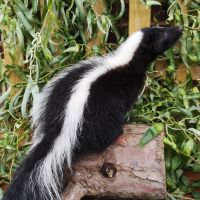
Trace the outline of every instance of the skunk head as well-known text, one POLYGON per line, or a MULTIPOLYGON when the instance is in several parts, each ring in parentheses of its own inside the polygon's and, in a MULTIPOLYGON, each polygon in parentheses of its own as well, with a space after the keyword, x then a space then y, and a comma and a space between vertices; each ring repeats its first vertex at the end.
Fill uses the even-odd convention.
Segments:
POLYGON ((157 56, 161 54, 168 49, 174 45, 180 37, 182 33, 182 28, 178 27, 167 27, 165 28, 154 27, 150 28, 146 28, 142 29, 143 34, 143 38, 141 44, 142 48, 143 48, 147 51, 155 56, 157 56))

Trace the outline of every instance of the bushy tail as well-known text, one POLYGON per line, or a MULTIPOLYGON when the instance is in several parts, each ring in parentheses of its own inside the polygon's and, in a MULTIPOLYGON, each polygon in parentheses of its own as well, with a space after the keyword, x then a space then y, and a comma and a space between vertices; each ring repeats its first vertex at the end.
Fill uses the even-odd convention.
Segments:
MULTIPOLYGON (((56 185, 52 186, 55 188, 47 187, 45 185, 45 181, 41 180, 40 171, 41 173, 41 167, 43 166, 45 159, 47 156, 47 151, 44 145, 40 143, 31 150, 24 161, 17 170, 15 174, 12 182, 8 190, 5 194, 2 200, 60 200, 61 198, 61 193, 62 189, 61 189, 60 185, 62 185, 62 177, 57 174, 56 181, 56 185)), ((46 174, 48 175, 48 171, 46 174)), ((52 173, 49 174, 52 175, 52 173)), ((51 177, 54 178, 56 177, 51 177)))
POLYGON ((18 169, 10 186, 7 192, 4 196, 2 200, 29 200, 27 199, 41 200, 43 199, 40 194, 39 190, 39 186, 37 184, 34 179, 34 175, 36 171, 37 167, 33 170, 29 169, 31 170, 26 169, 26 166, 25 161, 18 169))

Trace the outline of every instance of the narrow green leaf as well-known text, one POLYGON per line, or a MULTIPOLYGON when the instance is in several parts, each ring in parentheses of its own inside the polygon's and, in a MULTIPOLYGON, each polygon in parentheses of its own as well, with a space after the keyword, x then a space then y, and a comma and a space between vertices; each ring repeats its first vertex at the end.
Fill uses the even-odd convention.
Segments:
POLYGON ((35 37, 35 33, 32 27, 29 23, 28 21, 22 12, 15 6, 14 9, 15 7, 16 14, 19 20, 24 26, 26 30, 30 33, 32 37, 35 37))
POLYGON ((164 143, 165 144, 169 146, 174 150, 177 152, 179 152, 178 148, 177 147, 176 143, 170 140, 168 139, 170 138, 165 137, 163 141, 164 143))
POLYGON ((194 147, 194 141, 191 139, 189 140, 185 143, 183 144, 182 149, 183 153, 187 155, 188 156, 190 156, 192 151, 194 147))
POLYGON ((106 31, 105 31, 103 26, 102 25, 100 19, 99 21, 99 17, 97 17, 97 25, 99 29, 102 33, 106 34, 106 31))
POLYGON ((91 39, 92 35, 92 15, 90 9, 87 16, 87 26, 88 24, 87 29, 89 33, 89 36, 91 39))
POLYGON ((31 93, 31 88, 33 84, 32 80, 30 77, 28 80, 28 83, 26 87, 22 102, 21 107, 21 113, 23 118, 27 118, 28 116, 27 112, 27 108, 29 100, 31 93))
POLYGON ((200 181, 196 181, 192 182, 192 187, 195 188, 200 188, 200 181))
POLYGON ((9 87, 6 92, 3 93, 0 97, 0 104, 4 102, 9 96, 11 91, 11 87, 9 87))
POLYGON ((158 135, 164 130, 164 125, 162 123, 159 123, 155 124, 146 131, 143 136, 141 140, 140 141, 139 146, 143 147, 144 145, 148 143, 158 135))
POLYGON ((151 0, 147 0, 146 4, 148 8, 149 7, 150 7, 154 5, 158 5, 161 6, 161 3, 159 1, 151 0))
POLYGON ((16 27, 16 31, 19 42, 19 45, 22 52, 24 51, 24 36, 20 26, 18 22, 17 21, 16 27))
POLYGON ((189 110, 179 107, 178 106, 178 110, 182 112, 181 113, 190 118, 194 117, 193 116, 192 112, 189 110))
POLYGON ((199 136, 200 136, 200 130, 193 128, 189 128, 188 130, 194 133, 199 136))
POLYGON ((82 23, 84 24, 86 19, 85 16, 86 16, 85 11, 83 4, 83 1, 81 0, 75 0, 75 2, 79 12, 79 16, 82 23))
POLYGON ((79 46, 77 44, 76 46, 70 47, 63 51, 63 53, 72 52, 73 52, 77 53, 79 50, 79 46))
POLYGON ((121 8, 119 13, 117 17, 114 18, 115 20, 120 19, 123 15, 125 11, 125 4, 124 0, 120 0, 120 2, 121 8))
POLYGON ((200 198, 200 192, 192 192, 192 194, 195 199, 195 200, 199 200, 200 198))

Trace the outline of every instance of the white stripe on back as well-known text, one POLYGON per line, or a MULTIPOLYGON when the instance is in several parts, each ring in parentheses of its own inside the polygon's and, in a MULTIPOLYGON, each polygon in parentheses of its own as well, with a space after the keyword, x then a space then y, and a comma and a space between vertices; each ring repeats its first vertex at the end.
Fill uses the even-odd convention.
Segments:
POLYGON ((83 75, 73 88, 70 98, 65 107, 65 117, 63 125, 61 132, 57 138, 55 139, 54 144, 51 150, 47 155, 44 160, 40 165, 40 170, 38 174, 38 178, 41 185, 45 190, 49 191, 50 196, 51 196, 49 200, 59 200, 61 199, 60 195, 58 191, 59 178, 59 174, 62 173, 62 169, 65 159, 67 159, 67 163, 69 168, 71 169, 71 158, 74 147, 76 143, 77 137, 77 129, 81 130, 82 125, 84 120, 83 115, 84 109, 89 95, 89 91, 92 83, 96 80, 101 76, 107 72, 118 67, 122 67, 130 62, 142 39, 143 35, 142 31, 138 31, 131 36, 113 53, 111 53, 104 57, 97 59, 101 59, 101 64, 93 68, 89 71, 83 75))
POLYGON ((69 74, 69 72, 82 66, 85 62, 85 61, 80 62, 80 63, 73 65, 73 67, 68 68, 62 71, 57 74, 51 79, 48 82, 43 88, 42 90, 37 96, 35 101, 33 101, 33 106, 31 111, 32 121, 32 128, 35 129, 34 132, 32 140, 32 145, 30 149, 30 150, 38 144, 42 139, 45 133, 42 132, 42 129, 44 125, 44 116, 47 104, 48 99, 51 94, 53 89, 57 82, 69 74))

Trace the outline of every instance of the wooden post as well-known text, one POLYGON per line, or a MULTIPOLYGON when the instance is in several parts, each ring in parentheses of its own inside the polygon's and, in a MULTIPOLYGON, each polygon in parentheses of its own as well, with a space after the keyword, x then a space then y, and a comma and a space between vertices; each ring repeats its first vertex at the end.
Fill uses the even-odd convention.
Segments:
MULTIPOLYGON (((91 49, 94 45, 98 45, 100 44, 104 34, 100 31, 98 31, 97 36, 97 37, 91 40, 87 43, 88 48, 89 46, 89 52, 88 50, 89 55, 91 53, 91 49)), ((105 8, 104 4, 104 0, 97 0, 95 6, 94 4, 94 9, 98 15, 101 15, 103 12, 105 8)), ((105 51, 101 52, 104 53, 105 53, 105 51)))
MULTIPOLYGON (((187 13, 188 11, 188 9, 186 5, 185 6, 185 1, 183 0, 177 0, 178 3, 181 9, 182 14, 183 13, 187 13)), ((190 0, 187 2, 189 3, 190 1, 190 0)))
POLYGON ((40 14, 42 20, 42 18, 44 9, 45 5, 45 4, 44 0, 41 0, 39 1, 40 5, 40 14))
MULTIPOLYGON (((12 58, 9 52, 9 48, 6 43, 7 42, 3 42, 3 46, 4 58, 3 63, 4 61, 4 65, 17 65, 21 66, 25 65, 23 63, 23 55, 19 47, 16 48, 15 52, 15 56, 13 57, 12 58)), ((14 72, 11 72, 9 76, 9 80, 11 84, 11 86, 22 81, 20 77, 14 72)), ((11 95, 15 95, 18 90, 16 88, 12 88, 11 93, 11 95)))
MULTIPOLYGON (((187 73, 188 71, 187 67, 183 64, 178 64, 178 69, 176 71, 176 80, 178 83, 182 83, 186 81, 187 77, 187 73)), ((187 13, 188 11, 187 5, 186 7, 185 4, 183 0, 177 0, 177 2, 179 5, 182 13, 187 13)))
POLYGON ((140 140, 144 132, 150 127, 143 125, 124 125, 123 144, 116 143, 112 145, 100 154, 85 155, 73 163, 73 175, 68 178, 68 184, 64 192, 62 200, 77 200, 86 199, 88 195, 92 199, 141 199, 148 200, 153 199, 162 200, 166 199, 165 168, 164 158, 163 139, 164 134, 161 134, 142 148, 138 146, 140 140))
POLYGON ((134 32, 140 29, 145 27, 149 27, 150 26, 151 18, 151 12, 150 8, 148 9, 138 0, 129 0, 129 35, 134 32))

